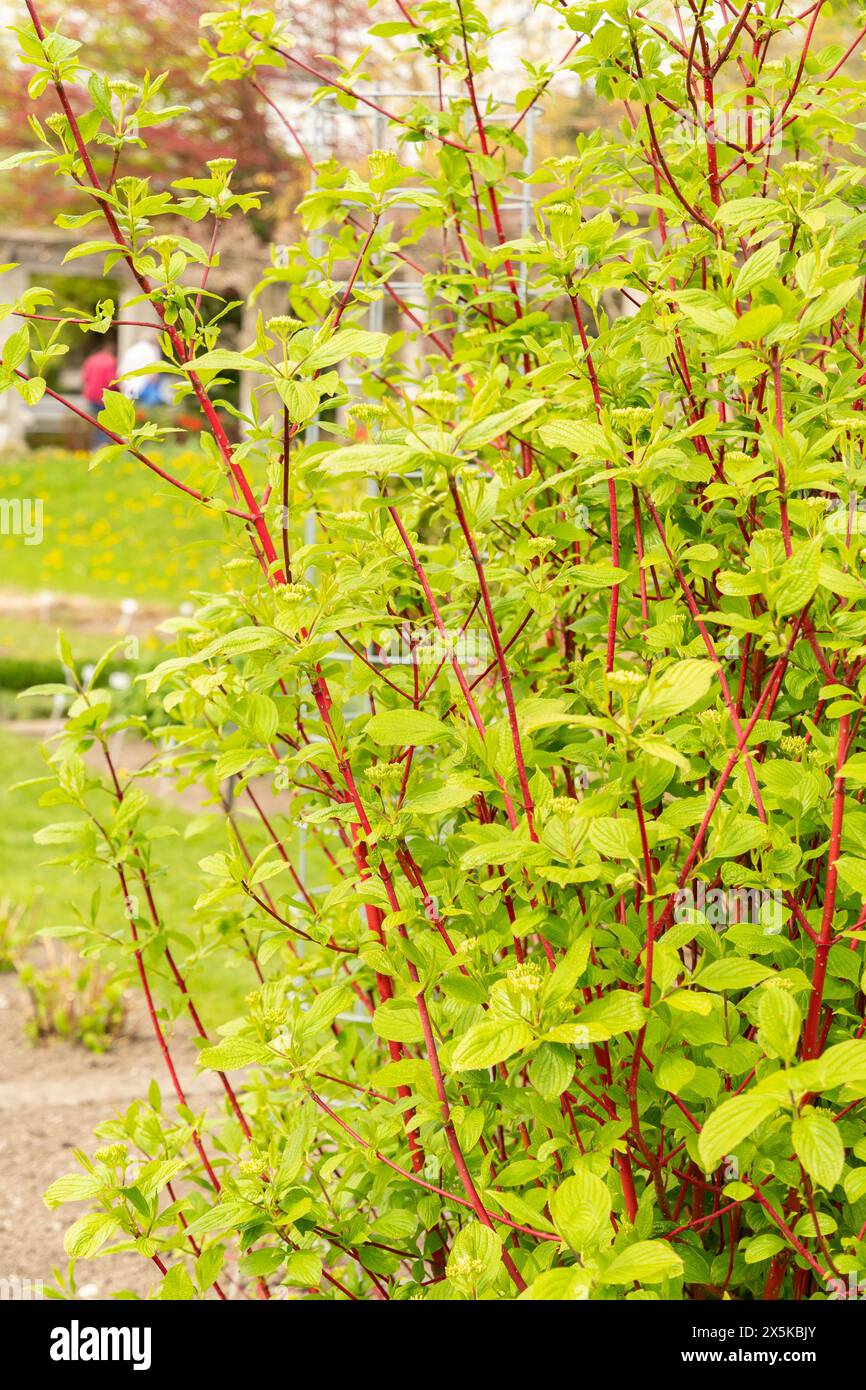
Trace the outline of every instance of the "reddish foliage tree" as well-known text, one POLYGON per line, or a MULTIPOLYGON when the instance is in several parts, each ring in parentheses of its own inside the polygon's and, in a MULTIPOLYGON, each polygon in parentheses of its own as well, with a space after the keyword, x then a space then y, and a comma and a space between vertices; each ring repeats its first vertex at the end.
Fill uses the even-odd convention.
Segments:
MULTIPOLYGON (((97 66, 124 78, 139 79, 146 70, 153 76, 168 70, 165 103, 189 108, 182 118, 148 130, 148 149, 124 151, 122 173, 152 173, 162 184, 201 173, 207 160, 227 153, 238 161, 237 188, 260 189, 269 193, 255 227, 264 236, 297 200, 303 180, 296 154, 275 126, 259 95, 246 83, 209 84, 202 81, 199 18, 209 7, 203 0, 102 0, 98 8, 64 14, 64 33, 85 43, 97 66)), ((299 7, 292 17, 300 54, 311 57, 326 43, 334 54, 353 36, 366 9, 361 0, 325 0, 314 7, 299 7)), ((53 110, 51 90, 34 103, 26 92, 31 73, 13 60, 14 39, 0 46, 0 62, 6 93, 0 109, 0 157, 21 148, 21 133, 33 113, 42 119, 53 110)), ((23 223, 41 223, 60 206, 57 181, 45 170, 17 170, 15 176, 15 197, 7 202, 7 216, 23 223)), ((276 69, 263 80, 276 87, 285 85, 286 77, 276 69)), ((46 19, 54 24, 61 6, 46 6, 46 19)), ((104 150, 101 159, 105 172, 111 168, 111 151, 104 150)), ((305 77, 295 71, 291 79, 295 88, 305 77)), ((74 206, 74 195, 67 195, 65 205, 74 206)))

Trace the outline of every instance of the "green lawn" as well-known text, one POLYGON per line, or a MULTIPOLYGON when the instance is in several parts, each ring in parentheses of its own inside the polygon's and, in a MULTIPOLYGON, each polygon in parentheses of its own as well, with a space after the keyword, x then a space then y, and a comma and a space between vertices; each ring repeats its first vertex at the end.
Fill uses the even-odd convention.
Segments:
MULTIPOLYGON (((51 849, 33 844, 33 835, 42 825, 65 817, 55 808, 42 808, 37 804, 39 788, 27 788, 10 793, 9 786, 46 772, 38 741, 25 735, 0 730, 0 780, 6 812, 0 820, 0 897, 29 906, 28 923, 31 929, 75 922, 74 904, 86 911, 98 883, 102 884, 101 922, 115 924, 119 918, 119 902, 109 873, 72 875, 67 866, 53 867, 45 862, 54 856, 51 849)), ((184 840, 191 818, 164 801, 154 800, 153 820, 178 832, 157 842, 159 863, 167 872, 155 879, 155 894, 163 920, 182 926, 188 921, 200 883, 199 874, 189 872, 204 855, 224 846, 223 831, 217 816, 213 827, 184 840)), ((257 984, 252 966, 240 960, 230 969, 206 959, 193 966, 187 979, 206 1026, 212 1027, 236 1015, 244 995, 257 984)), ((253 845, 259 847, 254 834, 249 835, 253 845)))
MULTIPOLYGON (((54 661, 57 625, 63 625, 79 665, 93 660, 119 637, 120 601, 129 597, 154 608, 154 623, 190 597, 190 591, 221 586, 223 562, 232 553, 221 516, 203 509, 129 457, 90 470, 88 453, 54 448, 0 459, 0 499, 42 499, 42 544, 25 545, 22 536, 0 534, 0 587, 9 590, 102 600, 70 621, 40 610, 0 612, 0 719, 46 714, 49 701, 36 707, 16 700, 17 684, 3 690, 3 664, 54 661)), ((9 786, 44 773, 38 740, 0 727, 0 786, 5 812, 0 821, 0 898, 27 905, 30 929, 74 922, 73 906, 86 909, 101 878, 45 865, 53 852, 33 844, 33 832, 50 821, 64 818, 55 809, 37 806, 38 790, 8 791, 9 786)), ((179 833, 158 842, 158 861, 167 872, 155 878, 157 900, 163 919, 185 927, 199 887, 196 862, 225 843, 217 817, 213 827, 185 840, 190 818, 171 803, 157 801, 153 819, 179 833)), ((241 961, 229 969, 207 960, 190 965, 189 984, 208 1028, 235 1015, 246 992, 257 982, 251 965, 241 961)), ((178 476, 190 481, 197 459, 191 451, 166 450, 160 461, 178 476)), ((101 920, 117 922, 115 887, 107 874, 102 880, 101 920)), ((141 660, 155 659, 161 641, 153 629, 141 636, 141 660)), ((250 828, 250 845, 260 847, 257 830, 250 828)), ((35 673, 25 683, 59 677, 35 673)))
MULTIPOLYGON (((222 518, 197 504, 129 457, 89 470, 89 455, 83 451, 47 449, 0 460, 0 499, 42 499, 42 544, 27 545, 19 535, 0 535, 0 571, 3 587, 34 591, 47 590, 119 600, 127 596, 172 605, 188 598, 191 589, 209 586, 219 579, 227 550, 222 518)), ((176 451, 163 461, 181 477, 186 477, 195 460, 191 453, 176 451)))
MULTIPOLYGON (((44 660, 53 658, 57 624, 30 618, 18 618, 4 614, 0 618, 0 658, 6 655, 25 660, 44 660)), ((118 638, 115 630, 107 626, 79 630, 75 633, 74 650, 76 660, 82 664, 95 661, 118 638)), ((158 651, 159 644, 155 636, 148 645, 148 650, 158 651)))

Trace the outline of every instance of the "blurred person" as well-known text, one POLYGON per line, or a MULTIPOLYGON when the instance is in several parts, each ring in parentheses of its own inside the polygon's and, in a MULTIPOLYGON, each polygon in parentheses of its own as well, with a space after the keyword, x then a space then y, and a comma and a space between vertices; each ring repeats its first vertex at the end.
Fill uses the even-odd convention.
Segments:
POLYGON ((152 338, 138 340, 130 345, 123 353, 120 363, 120 388, 125 396, 141 406, 163 405, 162 380, 157 372, 147 374, 143 369, 159 364, 162 360, 162 354, 158 345, 152 338))
MULTIPOLYGON (((85 359, 82 372, 83 395, 87 411, 95 417, 102 408, 104 391, 113 387, 117 377, 117 360, 113 350, 106 343, 85 359)), ((99 426, 94 424, 91 428, 90 451, 95 451, 111 442, 109 438, 99 426)))

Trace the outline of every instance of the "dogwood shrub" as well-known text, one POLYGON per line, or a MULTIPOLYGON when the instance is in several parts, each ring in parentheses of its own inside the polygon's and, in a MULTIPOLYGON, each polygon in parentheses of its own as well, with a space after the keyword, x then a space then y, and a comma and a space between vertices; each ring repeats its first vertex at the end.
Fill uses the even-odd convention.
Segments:
MULTIPOLYGON (((253 212, 255 195, 234 196, 230 157, 176 188, 123 174, 124 147, 166 114, 159 82, 113 84, 28 3, 21 54, 57 104, 28 155, 79 187, 80 256, 128 269, 161 321, 165 379, 204 426, 191 440, 197 463, 176 477, 156 426, 138 423, 121 393, 105 398, 103 471, 127 452, 198 506, 220 509, 235 549, 221 586, 174 623, 177 650, 147 678, 165 713, 149 731, 180 786, 232 783, 223 850, 187 868, 202 884, 193 920, 169 920, 160 912, 159 843, 140 780, 112 766, 110 690, 80 682, 49 760, 62 820, 45 832, 75 867, 101 865, 120 891, 113 943, 127 943, 167 1069, 167 1083, 100 1128, 103 1147, 51 1187, 46 1200, 91 1199, 66 1238, 72 1256, 133 1247, 158 1267, 157 1297, 228 1296, 241 1286, 334 1299, 826 1298, 836 1296, 866 1256, 866 1041, 864 1037, 866 592, 862 530, 866 195, 857 147, 862 40, 820 48, 825 4, 639 10, 615 0, 536 12, 551 61, 530 64, 514 111, 492 99, 491 18, 470 0, 389 7, 356 64, 302 63, 273 12, 241 2, 204 19, 207 78, 257 86, 303 158, 311 152, 267 85, 273 69, 302 67, 338 107, 376 112, 388 144, 359 162, 324 161, 300 210, 305 230, 263 278, 280 309, 231 351, 206 281, 224 221, 253 212), (577 74, 595 100, 599 126, 524 171, 526 114, 558 103, 563 73, 577 74), (241 1015, 215 1032, 186 985, 188 961, 251 957, 259 980, 241 1015), (216 1087, 193 1104, 171 1054, 178 1032, 191 1033, 216 1087), (373 76, 426 70, 431 100, 378 99, 373 76), (232 373, 251 373, 251 401, 232 444, 221 390, 232 373), (368 309, 383 299, 396 329, 372 332, 368 309), (524 234, 508 211, 529 191, 534 214, 524 234), (95 744, 106 754, 101 781, 82 757, 95 744), (423 303, 399 287, 420 276, 423 303)), ((4 351, 4 385, 36 401, 63 314, 31 288, 4 351)), ((79 327, 98 335, 117 314, 110 303, 79 327)))

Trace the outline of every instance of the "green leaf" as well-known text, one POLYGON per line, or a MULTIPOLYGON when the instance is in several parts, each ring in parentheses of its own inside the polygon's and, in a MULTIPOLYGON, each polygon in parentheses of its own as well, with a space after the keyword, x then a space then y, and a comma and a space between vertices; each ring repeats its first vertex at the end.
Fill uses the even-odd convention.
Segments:
POLYGON ((159 1299, 167 1301, 190 1301, 195 1299, 196 1293, 193 1283, 183 1263, 179 1262, 173 1264, 164 1277, 159 1292, 159 1299))
POLYGON ((548 1005, 560 1002, 568 998, 586 969, 589 959, 592 942, 592 932, 587 929, 580 933, 576 941, 572 943, 565 955, 557 964, 552 974, 545 982, 542 993, 543 1002, 548 1005))
POLYGON ((80 842, 87 829, 85 822, 57 822, 40 828, 33 837, 35 843, 41 845, 72 843, 80 842))
POLYGON ((802 330, 810 330, 821 326, 837 315, 860 291, 859 281, 850 278, 823 292, 807 306, 800 320, 802 330))
POLYGON ((314 1250, 293 1251, 285 1261, 285 1271, 284 1282, 292 1287, 317 1288, 321 1281, 322 1273, 322 1262, 320 1257, 314 1250))
POLYGON ((74 688, 64 684, 56 683, 45 683, 45 684, 30 686, 25 690, 19 692, 17 698, 21 699, 28 698, 61 695, 69 698, 74 697, 77 693, 74 688))
POLYGON ((215 349, 181 365, 186 372, 217 371, 233 370, 238 371, 254 371, 265 374, 272 370, 266 361, 237 352, 224 349, 215 349))
POLYGON ((696 1073, 696 1066, 689 1058, 682 1056, 672 1056, 663 1058, 657 1065, 654 1079, 660 1088, 673 1094, 678 1094, 692 1080, 696 1073))
POLYGON ((35 376, 25 380, 19 379, 15 382, 17 391, 26 404, 31 407, 37 404, 42 398, 46 389, 46 383, 43 377, 35 376))
POLYGON ((532 1029, 522 1021, 511 1021, 498 1018, 487 1018, 469 1029, 459 1041, 452 1054, 452 1070, 459 1071, 490 1067, 502 1062, 528 1045, 534 1039, 532 1029))
POLYGON ((3 345, 2 352, 2 361, 5 368, 10 371, 18 369, 27 358, 29 351, 29 325, 26 321, 8 337, 3 345))
POLYGON ((389 1211, 372 1223, 371 1232, 381 1240, 393 1241, 408 1240, 414 1236, 418 1228, 418 1218, 415 1212, 397 1208, 389 1211))
POLYGON ((739 270, 735 279, 733 289, 734 298, 738 299, 743 297, 767 279, 779 258, 781 248, 779 241, 773 241, 753 252, 739 270))
POLYGON ((463 449, 478 449, 522 423, 542 407, 543 401, 537 400, 523 402, 506 410, 491 415, 471 425, 460 437, 460 444, 463 449))
POLYGON ((112 1213, 91 1213, 80 1218, 69 1227, 64 1236, 64 1249, 71 1258, 84 1259, 93 1256, 118 1229, 118 1222, 112 1213))
POLYGON ((603 429, 595 423, 589 420, 572 421, 554 420, 542 426, 538 432, 544 444, 549 447, 563 447, 575 454, 590 458, 605 458, 611 452, 611 446, 603 429))
POLYGON ((602 1271, 601 1282, 605 1284, 622 1285, 636 1281, 649 1284, 659 1283, 666 1279, 680 1277, 683 1270, 682 1259, 668 1242, 661 1241, 643 1241, 629 1247, 617 1255, 612 1262, 602 1271))
POLYGON ((749 196, 725 202, 715 211, 715 220, 723 225, 739 229, 745 227, 759 227, 775 216, 780 216, 781 210, 778 204, 767 198, 756 196, 749 196))
POLYGON ((774 606, 777 613, 782 616, 801 611, 813 597, 819 583, 821 563, 821 542, 818 538, 812 544, 793 554, 787 559, 782 567, 774 595, 774 606))
POLYGON ((629 579, 629 572, 621 567, 614 566, 605 561, 590 563, 583 563, 571 574, 571 581, 574 588, 582 592, 596 592, 620 584, 629 579))
POLYGON ((402 808, 405 812, 420 815, 432 815, 454 810, 472 800, 483 785, 481 780, 465 774, 451 776, 441 787, 419 793, 405 800, 402 808))
POLYGON ((610 1219, 612 1204, 609 1192, 603 1181, 588 1170, 581 1169, 573 1176, 566 1179, 550 1197, 550 1212, 557 1231, 571 1248, 579 1253, 597 1248, 604 1241, 609 1241, 611 1234, 610 1219))
POLYGON ((100 424, 107 430, 124 437, 128 436, 135 428, 136 418, 134 402, 120 392, 106 389, 103 394, 102 407, 97 416, 100 424))
POLYGON ((841 1176, 844 1163, 844 1148, 838 1127, 827 1114, 807 1109, 795 1118, 792 1124, 791 1133, 794 1150, 812 1180, 829 1191, 837 1184, 841 1176))
POLYGON ((758 1040, 767 1055, 779 1057, 786 1061, 792 1061, 797 1050, 802 1019, 797 1003, 788 991, 781 989, 767 989, 762 992, 758 1011, 759 1025, 758 1040))
POLYGON ((781 322, 783 315, 782 309, 776 304, 758 305, 742 314, 731 334, 739 342, 757 342, 764 338, 769 332, 781 322))
POLYGON ((338 1015, 351 1007, 353 1000, 353 993, 347 986, 337 985, 324 990, 315 997, 296 1028, 296 1038, 308 1038, 329 1027, 338 1015))
POLYGON ((646 1019, 646 1012, 639 996, 635 991, 615 989, 610 991, 600 999, 594 1001, 580 1011, 575 1022, 575 1026, 599 1024, 612 1036, 640 1028, 646 1019))
POLYGON ((480 867, 499 866, 517 863, 525 865, 529 860, 534 848, 526 832, 519 830, 514 831, 504 826, 486 826, 482 828, 487 832, 481 842, 461 855, 460 862, 461 871, 480 867))
POLYGON ((381 746, 420 746, 438 743, 450 736, 448 727, 436 717, 419 710, 411 709, 384 710, 369 719, 363 732, 381 746))
POLYGON ((333 450, 321 458, 320 465, 327 474, 333 477, 365 476, 382 478, 392 474, 398 475, 409 470, 419 457, 418 449, 400 445, 356 444, 333 450))
POLYGON ((382 356, 388 348, 389 334, 353 328, 339 330, 325 342, 315 347, 303 361, 304 370, 312 372, 335 364, 350 356, 362 356, 366 358, 377 358, 382 356))
POLYGON ((197 1060, 202 1068, 224 1072, 239 1069, 252 1065, 263 1064, 274 1060, 274 1054, 265 1044, 254 1039, 239 1037, 228 1037, 212 1047, 204 1048, 199 1052, 197 1060))
POLYGON ((489 1287, 495 1280, 499 1271, 502 1246, 500 1239, 493 1230, 474 1221, 462 1226, 453 1240, 446 1267, 447 1276, 461 1292, 470 1295, 489 1287))
POLYGON ((814 1089, 829 1090, 846 1083, 856 1084, 866 1081, 866 1039, 853 1038, 826 1049, 812 1065, 818 1074, 814 1089))
POLYGON ((213 1245, 202 1252, 195 1262, 195 1282, 200 1292, 205 1293, 214 1283, 218 1277, 223 1265, 225 1257, 225 1250, 220 1245, 213 1245))
POLYGON ((256 1208, 242 1199, 227 1199, 210 1208, 189 1223, 188 1234, 197 1235, 226 1231, 249 1221, 257 1216, 256 1208))
POLYGON ((747 1265, 760 1263, 772 1258, 781 1250, 785 1248, 785 1242, 782 1237, 770 1232, 765 1232, 749 1240, 745 1247, 744 1256, 747 1265))
POLYGON ((591 1285, 591 1277, 588 1272, 578 1267, 557 1267, 546 1271, 533 1280, 526 1290, 518 1296, 521 1301, 582 1301, 587 1299, 591 1285))
POLYGON ((376 1009, 373 1020, 373 1028, 377 1035, 387 1040, 409 1043, 422 1042, 424 1037, 417 1004, 414 1000, 400 999, 389 999, 380 1004, 376 1009))
POLYGON ((696 659, 688 659, 675 662, 666 668, 656 681, 651 680, 638 702, 637 712, 640 719, 647 722, 671 717, 688 709, 706 695, 716 674, 712 662, 696 659))
POLYGON ((866 1166, 849 1170, 844 1176, 843 1185, 848 1202, 852 1205, 866 1196, 866 1166))
POLYGON ((292 421, 299 423, 306 420, 316 411, 321 399, 321 386, 316 382, 288 380, 283 377, 277 376, 274 381, 276 391, 285 406, 292 421))
POLYGON ((713 1005, 711 996, 695 991, 684 989, 678 989, 664 997, 664 1003, 678 1012, 698 1014, 705 1017, 712 1012, 713 1005))
POLYGON ((277 650, 285 646, 285 636, 276 629, 264 626, 252 625, 234 629, 209 643, 194 659, 198 661, 205 661, 217 656, 229 658, 261 651, 277 650))
POLYGON ((701 968, 693 978, 695 984, 704 989, 721 992, 728 990, 740 990, 750 988, 769 978, 774 973, 771 968, 752 960, 741 958, 724 958, 701 968))
POLYGON ((748 1093, 725 1100, 714 1110, 704 1124, 698 1139, 698 1150, 704 1170, 709 1173, 715 1170, 722 1158, 732 1153, 739 1143, 746 1139, 761 1122, 777 1112, 780 1103, 777 1097, 748 1093))
POLYGON ((720 337, 727 335, 735 323, 735 316, 722 302, 717 295, 699 290, 687 289, 676 292, 677 306, 686 319, 702 331, 720 337))
POLYGON ((573 1051, 565 1045, 546 1042, 540 1046, 533 1057, 529 1067, 529 1078, 531 1083, 545 1099, 554 1099, 563 1093, 569 1086, 573 1078, 575 1061, 573 1051))
POLYGON ((106 1180, 98 1174, 82 1173, 63 1176, 53 1181, 43 1195, 43 1200, 48 1209, 53 1209, 66 1202, 83 1200, 94 1196, 100 1192, 106 1180))
MULTIPOLYGON (((841 855, 836 860, 837 871, 846 888, 859 895, 866 901, 866 860, 850 855, 841 855)), ((841 774, 848 776, 844 766, 841 774)), ((864 769, 864 780, 866 780, 866 769, 864 769)))
POLYGON ((639 852, 639 835, 637 823, 635 818, 604 816, 598 816, 591 821, 589 829, 589 840, 594 848, 607 857, 617 859, 636 859, 639 852))

